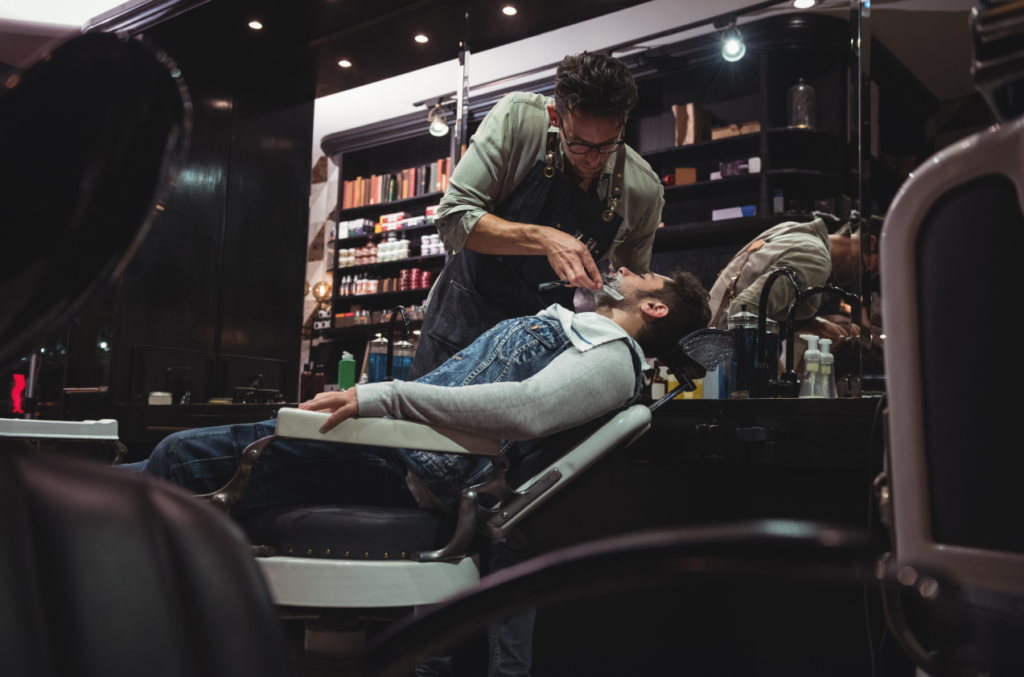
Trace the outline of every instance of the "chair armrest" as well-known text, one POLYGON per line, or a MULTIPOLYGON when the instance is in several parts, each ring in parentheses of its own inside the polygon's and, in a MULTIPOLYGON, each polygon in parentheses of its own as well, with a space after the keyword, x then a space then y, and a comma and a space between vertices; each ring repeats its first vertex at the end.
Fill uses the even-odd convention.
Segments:
POLYGON ((345 443, 421 450, 433 452, 490 456, 499 456, 501 447, 500 440, 482 437, 456 430, 396 419, 376 418, 361 418, 347 419, 324 435, 318 432, 330 414, 283 407, 277 417, 276 437, 281 437, 333 443, 345 443))
POLYGON ((628 445, 649 429, 652 416, 650 409, 642 405, 634 405, 619 412, 612 418, 576 444, 567 452, 517 489, 513 491, 505 482, 504 472, 496 472, 489 481, 475 487, 479 494, 489 493, 497 497, 501 502, 500 507, 493 509, 481 509, 481 529, 489 538, 496 539, 502 538, 528 515, 604 456, 621 445, 628 445))

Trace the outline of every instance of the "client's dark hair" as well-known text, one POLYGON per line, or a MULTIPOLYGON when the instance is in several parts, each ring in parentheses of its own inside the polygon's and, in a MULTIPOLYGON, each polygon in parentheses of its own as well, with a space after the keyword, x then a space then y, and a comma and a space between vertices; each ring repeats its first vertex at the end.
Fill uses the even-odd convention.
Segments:
POLYGON ((665 316, 647 322, 640 331, 637 341, 647 356, 656 356, 671 350, 681 338, 694 331, 707 327, 712 317, 708 301, 709 295, 701 283, 693 274, 677 269, 668 275, 668 279, 660 290, 640 292, 643 297, 652 297, 664 303, 669 309, 665 316))
POLYGON ((578 111, 585 115, 602 118, 615 118, 624 122, 628 114, 638 103, 638 92, 637 87, 627 67, 616 58, 600 53, 584 52, 580 54, 566 56, 557 69, 554 91, 554 96, 557 112, 564 117, 578 111))

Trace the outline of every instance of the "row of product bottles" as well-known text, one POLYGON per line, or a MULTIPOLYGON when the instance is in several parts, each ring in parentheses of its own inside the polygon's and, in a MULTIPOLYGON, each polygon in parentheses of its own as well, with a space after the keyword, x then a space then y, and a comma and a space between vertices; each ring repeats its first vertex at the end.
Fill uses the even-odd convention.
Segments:
MULTIPOLYGON (((670 373, 668 367, 656 364, 656 369, 650 387, 651 399, 655 401, 659 400, 669 393, 676 389, 680 384, 675 375, 670 373)), ((683 392, 672 399, 705 399, 704 387, 705 379, 698 379, 693 382, 696 387, 695 391, 683 392)))
POLYGON ((837 398, 837 391, 834 370, 834 357, 830 352, 831 340, 803 333, 801 337, 809 343, 804 355, 805 370, 800 386, 799 398, 822 398, 833 399, 837 398))
POLYGON ((414 268, 400 270, 397 277, 372 276, 368 273, 361 275, 343 276, 338 286, 338 296, 357 296, 408 290, 429 289, 433 279, 433 272, 414 268))
MULTIPOLYGON (((389 233, 386 239, 378 243, 370 242, 362 247, 343 249, 339 249, 337 255, 337 267, 342 268, 407 259, 415 255, 412 243, 405 234, 389 233)), ((420 248, 419 256, 430 256, 444 254, 444 248, 437 233, 422 236, 419 244, 420 248)))

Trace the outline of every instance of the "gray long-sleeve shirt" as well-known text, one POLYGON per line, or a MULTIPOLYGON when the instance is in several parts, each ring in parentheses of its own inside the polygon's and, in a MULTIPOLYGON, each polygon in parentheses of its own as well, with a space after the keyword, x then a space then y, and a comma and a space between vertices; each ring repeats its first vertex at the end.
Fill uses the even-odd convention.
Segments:
MULTIPOLYGON (((580 425, 606 412, 625 405, 632 397, 636 381, 628 334, 613 321, 595 313, 575 313, 555 304, 537 315, 559 321, 572 344, 536 375, 523 381, 448 387, 398 381, 357 386, 359 416, 364 417, 392 417, 458 429, 478 435, 515 441, 538 438, 580 425)), ((634 342, 636 349, 643 365, 643 354, 634 342)))

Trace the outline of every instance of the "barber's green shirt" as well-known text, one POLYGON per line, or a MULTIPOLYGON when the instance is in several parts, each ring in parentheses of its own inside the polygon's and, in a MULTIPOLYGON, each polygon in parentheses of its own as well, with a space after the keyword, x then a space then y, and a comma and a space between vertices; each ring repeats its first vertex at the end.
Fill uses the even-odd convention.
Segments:
MULTIPOLYGON (((543 160, 546 152, 546 135, 550 128, 546 105, 554 103, 553 99, 538 94, 512 93, 507 95, 490 111, 473 137, 467 152, 452 175, 449 187, 441 200, 437 225, 440 236, 449 252, 461 251, 470 232, 484 214, 493 212, 528 174, 538 160, 543 160)), ((627 145, 624 175, 624 198, 615 209, 624 219, 611 248, 604 258, 612 257, 615 266, 625 266, 637 274, 648 271, 653 242, 664 204, 664 188, 648 163, 627 145)), ((606 203, 615 162, 613 156, 606 164, 597 186, 597 198, 606 203)), ((563 160, 560 149, 557 161, 560 167, 563 160)))

